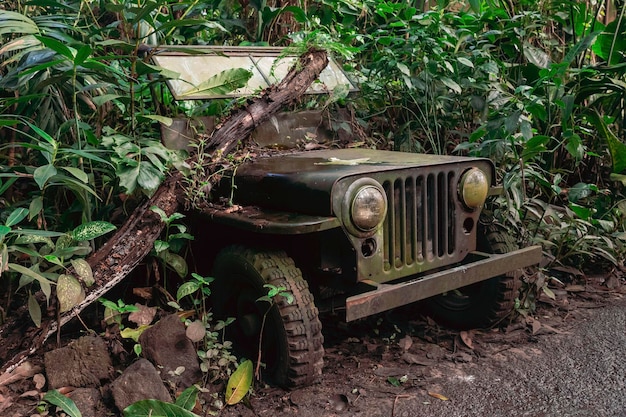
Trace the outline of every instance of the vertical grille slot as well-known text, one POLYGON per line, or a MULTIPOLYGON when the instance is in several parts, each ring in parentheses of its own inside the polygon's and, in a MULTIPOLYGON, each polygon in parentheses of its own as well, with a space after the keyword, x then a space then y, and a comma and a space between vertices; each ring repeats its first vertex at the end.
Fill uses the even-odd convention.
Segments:
POLYGON ((383 225, 384 243, 384 270, 397 269, 407 266, 424 265, 438 262, 447 256, 452 254, 456 248, 456 191, 456 177, 453 171, 430 173, 415 177, 410 176, 383 181, 383 185, 388 201, 388 213, 383 225))

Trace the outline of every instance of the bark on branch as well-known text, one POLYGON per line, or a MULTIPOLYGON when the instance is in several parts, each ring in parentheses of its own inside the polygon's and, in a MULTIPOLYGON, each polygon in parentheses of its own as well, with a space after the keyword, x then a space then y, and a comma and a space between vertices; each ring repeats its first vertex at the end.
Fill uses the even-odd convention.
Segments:
MULTIPOLYGON (((151 198, 146 201, 133 213, 119 230, 99 249, 87 259, 93 271, 96 284, 89 289, 85 300, 70 311, 62 314, 59 321, 49 317, 43 318, 41 327, 25 326, 24 323, 31 323, 26 306, 18 310, 0 329, 0 354, 1 372, 13 369, 42 346, 48 337, 125 278, 151 250, 155 241, 163 231, 164 225, 157 214, 150 209, 154 206, 161 208, 168 216, 177 211, 181 203, 179 185, 183 178, 181 172, 174 172, 168 177, 151 198)), ((259 97, 252 99, 248 105, 231 115, 213 135, 203 152, 213 155, 211 163, 233 151, 241 141, 247 139, 255 127, 268 120, 272 115, 285 106, 297 101, 328 64, 326 52, 319 50, 310 50, 303 54, 280 83, 263 91, 259 97)))

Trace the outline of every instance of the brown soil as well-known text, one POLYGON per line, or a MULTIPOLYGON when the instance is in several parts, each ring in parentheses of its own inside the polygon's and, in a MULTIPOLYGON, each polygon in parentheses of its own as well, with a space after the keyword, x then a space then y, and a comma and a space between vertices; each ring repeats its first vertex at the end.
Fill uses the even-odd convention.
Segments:
MULTIPOLYGON (((588 279, 584 285, 573 285, 555 290, 556 298, 552 300, 543 294, 538 301, 536 314, 526 317, 519 317, 503 328, 460 332, 443 328, 422 315, 416 307, 406 307, 348 324, 342 321, 341 315, 327 314, 322 316, 325 340, 325 365, 320 382, 305 388, 289 391, 257 383, 247 402, 219 410, 218 415, 227 417, 279 415, 322 416, 346 415, 353 416, 403 415, 396 412, 404 401, 418 401, 422 404, 446 400, 438 382, 443 374, 463 374, 463 366, 470 364, 487 370, 507 352, 531 350, 536 342, 547 335, 563 333, 589 315, 592 310, 614 304, 622 299, 626 288, 619 279, 588 279)), ((37 406, 47 388, 36 375, 42 372, 42 353, 29 358, 34 369, 14 382, 2 381, 7 375, 0 375, 0 415, 10 417, 38 415, 37 406)))

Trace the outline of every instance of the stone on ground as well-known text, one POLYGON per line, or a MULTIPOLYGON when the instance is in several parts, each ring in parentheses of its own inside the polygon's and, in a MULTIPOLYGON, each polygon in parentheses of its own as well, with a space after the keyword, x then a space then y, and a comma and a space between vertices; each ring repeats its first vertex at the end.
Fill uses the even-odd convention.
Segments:
POLYGON ((142 349, 142 354, 161 370, 161 378, 165 381, 171 382, 179 389, 184 389, 199 381, 202 377, 196 350, 186 335, 185 327, 177 315, 173 314, 163 318, 153 326, 143 332, 139 339, 142 349))
POLYGON ((73 400, 80 412, 82 417, 98 417, 106 415, 106 409, 102 401, 102 397, 99 390, 95 388, 78 388, 68 395, 71 400, 73 400))
POLYGON ((44 360, 49 387, 54 389, 67 386, 78 387, 98 387, 102 381, 109 380, 112 374, 112 363, 105 343, 101 338, 93 336, 85 336, 78 339, 69 345, 46 353, 44 360))
POLYGON ((172 399, 167 389, 164 385, 156 368, 147 359, 140 359, 128 367, 111 385, 111 392, 116 406, 120 411, 132 404, 140 400, 153 399, 171 403, 172 399))

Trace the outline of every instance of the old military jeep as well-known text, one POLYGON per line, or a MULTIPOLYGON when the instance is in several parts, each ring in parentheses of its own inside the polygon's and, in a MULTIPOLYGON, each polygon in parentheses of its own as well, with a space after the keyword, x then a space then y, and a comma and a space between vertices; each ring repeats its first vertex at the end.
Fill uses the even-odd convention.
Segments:
MULTIPOLYGON (((313 382, 323 367, 323 335, 318 310, 335 310, 345 314, 345 320, 352 321, 424 299, 432 316, 444 324, 459 327, 488 326, 510 314, 520 285, 516 270, 540 262, 540 247, 518 248, 511 235, 480 213, 489 195, 497 193, 494 166, 488 159, 406 153, 365 149, 322 149, 256 158, 238 167, 232 182, 235 186, 232 198, 238 210, 205 209, 194 232, 197 238, 194 256, 208 262, 204 274, 213 276, 212 297, 213 313, 219 318, 235 317, 227 329, 239 353, 256 360, 260 347, 266 378, 282 386, 297 386, 313 382), (281 287, 293 295, 292 303, 279 296, 273 305, 258 299, 268 293, 265 284, 281 287)), ((180 91, 191 87, 224 68, 245 67, 263 75, 252 82, 260 86, 277 73, 274 61, 281 50, 262 48, 217 48, 205 48, 206 55, 157 54, 155 61, 160 65, 181 73, 182 83, 169 82, 175 97, 190 98, 180 91)), ((294 140, 305 123, 285 131, 286 124, 275 118, 265 128, 264 142, 285 144, 294 140)), ((333 61, 320 77, 327 87, 349 81, 333 61)), ((314 120, 308 127, 314 131, 319 122, 314 120)), ((229 185, 224 192, 233 192, 229 185)))

